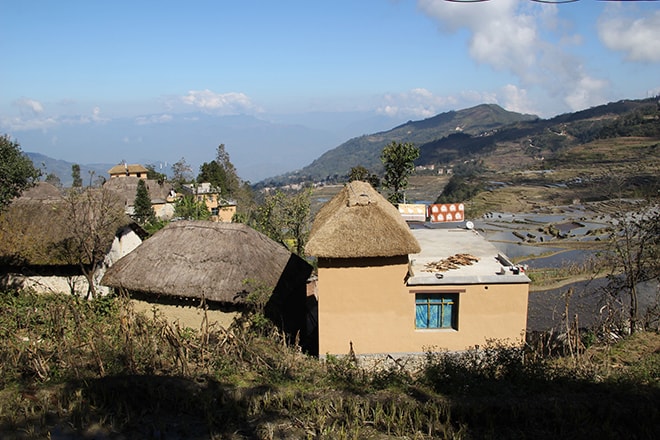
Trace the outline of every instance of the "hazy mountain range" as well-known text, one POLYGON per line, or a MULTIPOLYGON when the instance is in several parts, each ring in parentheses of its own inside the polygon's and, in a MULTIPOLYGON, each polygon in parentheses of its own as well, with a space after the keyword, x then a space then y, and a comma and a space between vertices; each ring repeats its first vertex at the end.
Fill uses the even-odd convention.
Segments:
MULTIPOLYGON (((382 168, 379 157, 383 147, 391 142, 412 142, 420 148, 421 155, 416 164, 447 164, 493 149, 496 144, 505 142, 552 151, 569 142, 587 142, 599 133, 620 116, 630 114, 640 108, 657 105, 654 99, 640 100, 625 100, 543 120, 537 116, 506 111, 497 105, 485 104, 461 110, 446 112, 423 120, 406 122, 388 130, 353 137, 333 148, 320 146, 326 143, 331 145, 333 137, 325 130, 310 127, 322 125, 323 114, 307 115, 305 124, 273 124, 248 116, 225 117, 197 116, 194 121, 170 121, 164 125, 154 124, 149 131, 152 141, 187 144, 185 137, 190 131, 190 123, 197 129, 197 135, 207 136, 211 146, 202 161, 211 161, 214 157, 216 144, 210 143, 221 131, 225 139, 234 139, 231 145, 246 145, 241 152, 249 157, 230 152, 232 161, 237 167, 240 175, 245 166, 239 164, 251 158, 257 167, 265 161, 265 169, 256 175, 272 176, 261 180, 261 184, 281 184, 294 181, 322 180, 332 176, 346 175, 353 166, 361 165, 373 172, 379 172, 382 168), (293 135, 298 141, 279 150, 270 150, 269 145, 287 139, 293 135), (268 145, 260 144, 265 136, 272 140, 268 145), (289 172, 277 174, 281 169, 289 172), (262 174, 270 170, 273 174, 262 174)), ((41 167, 45 172, 57 174, 65 186, 70 185, 72 162, 53 159, 43 154, 31 152, 29 155, 37 167, 41 167)), ((81 163, 81 176, 86 184, 99 176, 108 177, 107 170, 126 156, 113 163, 81 163)), ((171 164, 155 154, 151 157, 136 162, 156 165, 160 172, 168 173, 171 164)), ((364 120, 364 127, 375 127, 387 123, 383 119, 364 120)), ((352 119, 348 117, 337 125, 337 133, 342 125, 347 132, 361 130, 355 127, 346 130, 352 119)), ((193 150, 181 147, 181 156, 187 159, 193 150)), ((112 123, 102 128, 108 134, 112 129, 112 123)), ((131 152, 118 149, 118 156, 131 152)))
MULTIPOLYGON (((196 113, 148 115, 137 118, 122 118, 95 121, 62 123, 48 128, 23 130, 13 134, 24 151, 79 164, 98 164, 136 163, 171 164, 184 158, 197 174, 200 164, 214 160, 218 144, 224 144, 241 178, 253 182, 303 167, 323 153, 351 137, 389 128, 401 121, 386 116, 359 112, 335 114, 317 113, 294 115, 280 115, 276 117, 241 115, 226 116, 197 112, 196 113)), ((58 171, 59 166, 53 170, 65 181, 58 171)))

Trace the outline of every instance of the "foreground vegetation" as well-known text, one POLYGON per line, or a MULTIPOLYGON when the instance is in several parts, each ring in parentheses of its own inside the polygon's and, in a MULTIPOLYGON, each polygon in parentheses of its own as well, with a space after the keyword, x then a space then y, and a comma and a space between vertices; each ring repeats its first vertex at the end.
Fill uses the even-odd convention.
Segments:
POLYGON ((543 344, 522 349, 497 342, 456 355, 433 349, 418 359, 378 358, 367 362, 348 357, 329 357, 323 361, 308 357, 283 342, 276 331, 258 312, 246 313, 228 329, 204 324, 200 330, 172 326, 155 312, 149 316, 134 312, 128 299, 103 297, 89 302, 66 295, 40 296, 24 292, 3 292, 0 297, 0 435, 4 439, 44 438, 260 438, 467 438, 658 438, 660 434, 660 334, 643 332, 612 345, 596 344, 587 350, 572 351, 572 356, 549 357, 543 344))

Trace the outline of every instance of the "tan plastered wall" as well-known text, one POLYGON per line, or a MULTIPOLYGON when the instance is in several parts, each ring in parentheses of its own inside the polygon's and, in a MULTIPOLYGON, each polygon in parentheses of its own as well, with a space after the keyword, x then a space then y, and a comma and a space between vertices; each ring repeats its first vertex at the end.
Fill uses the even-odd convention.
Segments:
POLYGON ((319 259, 318 284, 319 354, 348 354, 351 346, 356 354, 395 353, 419 353, 431 350, 463 350, 476 345, 482 346, 491 339, 520 343, 524 335, 527 317, 528 284, 484 284, 453 286, 406 286, 405 279, 408 268, 407 256, 387 258, 350 259, 319 259), (435 292, 458 293, 458 330, 419 330, 415 328, 415 292, 435 292))
POLYGON ((223 207, 220 207, 218 216, 221 222, 232 222, 233 217, 236 213, 236 206, 227 206, 223 207))
POLYGON ((154 316, 154 311, 172 325, 177 325, 183 328, 189 327, 195 330, 201 330, 205 318, 208 325, 212 327, 222 326, 224 329, 228 329, 234 320, 240 314, 237 312, 225 312, 217 310, 207 310, 206 313, 198 307, 190 306, 177 306, 173 305, 157 304, 141 300, 132 299, 131 302, 136 312, 143 313, 150 317, 154 316))

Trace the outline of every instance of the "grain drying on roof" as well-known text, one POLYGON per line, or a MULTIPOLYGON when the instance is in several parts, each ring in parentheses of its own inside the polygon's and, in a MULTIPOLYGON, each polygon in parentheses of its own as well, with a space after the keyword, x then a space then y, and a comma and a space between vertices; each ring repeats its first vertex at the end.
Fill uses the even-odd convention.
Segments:
POLYGON ((464 253, 460 253, 441 260, 425 264, 424 272, 441 272, 459 268, 462 266, 469 266, 479 261, 479 258, 470 254, 464 253))

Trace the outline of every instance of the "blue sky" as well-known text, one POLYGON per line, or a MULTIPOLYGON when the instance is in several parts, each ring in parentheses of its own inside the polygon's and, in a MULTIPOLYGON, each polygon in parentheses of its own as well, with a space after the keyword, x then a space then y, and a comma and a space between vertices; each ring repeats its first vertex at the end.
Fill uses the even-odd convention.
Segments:
MULTIPOLYGON (((554 6, 526 0, 501 0, 464 4, 442 0, 226 1, 64 1, 0 0, 0 131, 18 139, 25 151, 38 151, 57 158, 115 162, 109 145, 91 154, 88 147, 98 139, 74 140, 77 128, 81 137, 93 135, 90 126, 126 119, 136 127, 169 123, 194 111, 217 116, 244 114, 270 121, 292 121, 292 116, 323 111, 330 129, 333 117, 356 112, 390 117, 396 123, 484 103, 496 103, 509 110, 551 116, 625 98, 642 98, 660 94, 660 1, 582 1, 554 6), (67 142, 53 140, 65 126, 67 142)), ((152 152, 154 145, 133 145, 134 159, 152 152)), ((161 151, 170 161, 194 152, 161 151)), ((215 146, 204 145, 211 161, 215 146)), ((230 155, 242 155, 227 144, 230 155)), ((329 149, 337 145, 314 146, 329 149)))

